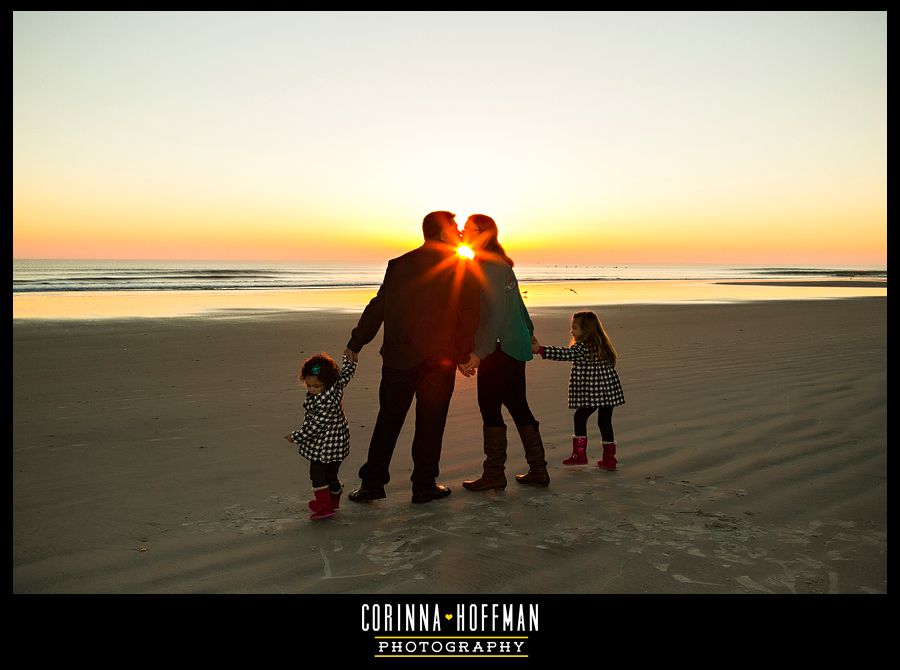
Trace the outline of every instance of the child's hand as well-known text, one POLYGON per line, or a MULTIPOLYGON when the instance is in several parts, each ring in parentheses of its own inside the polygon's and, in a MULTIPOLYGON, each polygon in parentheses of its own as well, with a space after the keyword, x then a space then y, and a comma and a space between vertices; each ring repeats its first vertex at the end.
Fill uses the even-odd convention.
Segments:
POLYGON ((284 439, 290 442, 292 442, 290 434, 284 436, 284 439))
POLYGON ((541 346, 537 339, 536 338, 532 336, 532 345, 531 347, 532 353, 536 354, 539 353, 541 346))

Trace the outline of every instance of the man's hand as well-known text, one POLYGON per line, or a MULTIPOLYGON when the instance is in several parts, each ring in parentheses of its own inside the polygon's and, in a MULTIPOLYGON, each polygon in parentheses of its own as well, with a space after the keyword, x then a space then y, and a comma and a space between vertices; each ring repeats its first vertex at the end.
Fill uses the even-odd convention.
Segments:
POLYGON ((471 353, 467 362, 459 366, 460 371, 467 377, 473 376, 481 360, 475 353, 471 353))
POLYGON ((292 442, 290 434, 284 436, 284 439, 290 442, 292 442))
POLYGON ((346 348, 343 353, 343 355, 349 358, 351 362, 356 363, 358 362, 358 353, 348 348, 346 348))
POLYGON ((458 365, 458 369, 465 377, 470 377, 475 375, 475 368, 471 366, 468 362, 458 365))
POLYGON ((532 336, 531 339, 532 346, 531 347, 532 353, 536 354, 540 352, 539 351, 541 346, 539 342, 536 337, 532 336))

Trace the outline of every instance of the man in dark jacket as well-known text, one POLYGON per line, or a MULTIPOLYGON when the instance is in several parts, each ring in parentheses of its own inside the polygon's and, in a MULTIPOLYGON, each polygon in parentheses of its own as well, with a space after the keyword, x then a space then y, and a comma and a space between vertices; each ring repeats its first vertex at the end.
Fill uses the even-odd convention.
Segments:
POLYGON ((348 496, 359 503, 385 497, 384 485, 389 482, 389 466, 395 446, 414 395, 416 399, 416 422, 412 450, 414 468, 411 477, 414 503, 423 503, 450 495, 450 488, 436 484, 444 429, 458 365, 473 362, 474 335, 479 321, 479 285, 465 259, 455 253, 461 237, 452 213, 439 211, 427 215, 423 221, 424 244, 420 247, 389 261, 383 282, 376 296, 369 302, 352 334, 344 353, 355 361, 360 350, 374 338, 383 322, 384 330, 382 378, 379 391, 379 411, 369 447, 367 461, 360 469, 361 486, 348 496))

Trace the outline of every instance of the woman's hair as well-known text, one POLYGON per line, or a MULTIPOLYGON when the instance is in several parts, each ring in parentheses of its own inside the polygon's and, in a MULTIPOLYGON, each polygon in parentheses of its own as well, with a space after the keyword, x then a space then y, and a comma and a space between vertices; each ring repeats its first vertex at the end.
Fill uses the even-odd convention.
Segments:
POLYGON ((306 376, 315 376, 324 384, 326 389, 331 387, 338 379, 340 374, 339 368, 333 358, 332 358, 324 352, 309 358, 303 363, 298 376, 298 381, 302 381, 306 376))
MULTIPOLYGON (((578 320, 582 333, 582 337, 579 341, 584 343, 590 352, 600 360, 607 360, 614 368, 618 357, 618 355, 609 337, 596 314, 589 311, 574 313, 573 318, 578 320)), ((572 344, 576 343, 573 338, 572 344)))
POLYGON ((514 262, 507 254, 498 240, 498 229, 496 223, 491 217, 480 214, 473 214, 469 218, 474 224, 479 233, 483 235, 484 241, 481 248, 499 257, 511 267, 514 267, 514 262))

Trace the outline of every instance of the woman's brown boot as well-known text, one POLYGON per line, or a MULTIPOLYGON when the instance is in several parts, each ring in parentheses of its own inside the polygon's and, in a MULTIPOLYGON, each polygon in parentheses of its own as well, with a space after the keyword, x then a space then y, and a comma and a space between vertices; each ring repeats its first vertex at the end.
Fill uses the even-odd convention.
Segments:
POLYGON ((522 475, 516 475, 516 481, 523 484, 528 484, 545 487, 549 485, 550 480, 546 465, 544 446, 538 429, 539 423, 532 425, 516 425, 524 446, 526 460, 529 466, 529 473, 522 475))
POLYGON ((463 481, 463 485, 467 490, 480 491, 506 488, 507 481, 504 473, 507 447, 506 426, 483 426, 485 460, 483 466, 483 474, 479 479, 463 481))

